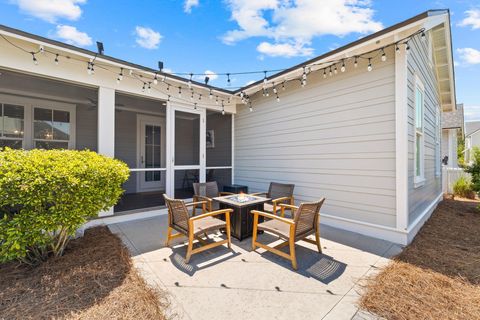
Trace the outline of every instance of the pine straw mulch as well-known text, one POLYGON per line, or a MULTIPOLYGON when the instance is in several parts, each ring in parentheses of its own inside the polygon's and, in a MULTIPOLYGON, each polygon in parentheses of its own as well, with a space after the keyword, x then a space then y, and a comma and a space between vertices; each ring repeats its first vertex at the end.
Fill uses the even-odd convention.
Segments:
POLYGON ((431 218, 424 226, 411 244, 376 276, 367 280, 364 294, 360 301, 360 307, 387 319, 480 319, 480 211, 476 208, 480 202, 462 199, 460 200, 444 200, 435 211, 431 218))
POLYGON ((128 251, 122 244, 120 239, 114 235, 105 226, 85 231, 84 237, 72 241, 64 255, 58 259, 53 258, 36 267, 19 266, 13 263, 0 265, 0 319, 161 319, 165 319, 164 312, 166 305, 166 300, 160 291, 150 288, 140 276, 133 266, 128 251))

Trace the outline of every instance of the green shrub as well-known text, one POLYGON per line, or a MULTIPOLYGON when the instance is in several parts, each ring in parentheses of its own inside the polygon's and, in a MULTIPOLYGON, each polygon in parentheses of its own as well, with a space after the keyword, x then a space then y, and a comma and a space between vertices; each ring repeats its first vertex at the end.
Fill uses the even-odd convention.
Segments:
POLYGON ((462 176, 454 183, 453 187, 454 195, 460 197, 472 199, 475 198, 475 193, 472 187, 473 187, 471 180, 467 177, 466 176, 462 176))
POLYGON ((480 150, 478 147, 474 147, 473 146, 471 155, 472 163, 465 168, 465 172, 470 173, 471 176, 472 188, 478 195, 480 192, 480 150))
POLYGON ((25 262, 34 263, 53 255, 58 256, 62 254, 70 238, 82 224, 102 210, 106 210, 115 204, 123 192, 121 185, 128 179, 129 173, 128 167, 121 161, 102 156, 94 152, 88 151, 60 150, 14 150, 6 148, 0 155, 0 262, 18 259, 25 262))

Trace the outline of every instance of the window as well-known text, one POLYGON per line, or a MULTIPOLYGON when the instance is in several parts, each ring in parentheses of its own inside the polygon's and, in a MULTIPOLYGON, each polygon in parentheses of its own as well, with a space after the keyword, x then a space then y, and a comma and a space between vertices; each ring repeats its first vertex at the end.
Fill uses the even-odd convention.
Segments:
POLYGON ((441 126, 440 121, 440 110, 438 106, 437 105, 436 112, 436 117, 435 126, 436 124, 435 131, 435 174, 437 177, 440 176, 441 172, 441 164, 440 155, 441 151, 440 144, 441 126))
POLYGON ((414 182, 416 188, 424 184, 425 179, 424 172, 424 146, 425 148, 424 139, 424 97, 425 93, 423 84, 416 76, 415 87, 415 142, 414 165, 414 169, 415 175, 414 182))
POLYGON ((71 141, 71 133, 70 112, 68 111, 52 109, 49 109, 34 107, 34 148, 49 149, 68 149, 71 141))
POLYGON ((23 147, 24 129, 24 115, 25 111, 23 106, 8 104, 0 104, 0 148, 4 147, 8 147, 16 149, 19 149, 23 147))

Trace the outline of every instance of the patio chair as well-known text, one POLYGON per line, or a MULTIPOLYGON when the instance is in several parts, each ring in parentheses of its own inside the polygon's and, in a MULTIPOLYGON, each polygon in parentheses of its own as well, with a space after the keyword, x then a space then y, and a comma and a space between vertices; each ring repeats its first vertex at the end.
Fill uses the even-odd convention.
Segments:
MULTIPOLYGON (((234 193, 226 192, 219 192, 218 185, 216 181, 212 181, 204 183, 193 183, 194 194, 193 199, 194 202, 205 201, 207 204, 207 210, 209 211, 218 210, 220 205, 211 198, 227 195, 231 195, 234 193)), ((197 206, 193 206, 194 213, 197 206)))
POLYGON ((302 240, 317 245, 318 252, 322 253, 320 241, 319 224, 319 215, 320 209, 326 198, 323 198, 316 202, 302 203, 299 207, 286 204, 279 204, 283 212, 286 209, 295 209, 294 215, 292 219, 282 217, 272 214, 255 210, 250 211, 254 216, 252 246, 253 251, 256 247, 260 247, 291 261, 293 269, 297 270, 297 262, 295 252, 295 242, 302 240), (276 235, 285 241, 275 247, 271 247, 261 243, 257 242, 257 230, 262 230, 276 235), (290 253, 288 254, 279 249, 289 244, 290 253), (271 219, 258 224, 259 215, 271 219), (315 241, 307 238, 309 236, 315 234, 315 241))
MULTIPOLYGON (((293 192, 295 185, 293 184, 286 184, 274 182, 271 182, 269 188, 268 192, 257 192, 250 195, 256 195, 260 196, 263 195, 267 198, 271 199, 270 201, 264 204, 264 211, 269 212, 275 214, 279 211, 281 211, 283 218, 285 211, 280 209, 279 203, 284 203, 294 205, 294 199, 293 192)), ((293 210, 291 210, 291 211, 293 215, 293 210)))
POLYGON ((228 248, 231 248, 230 225, 230 213, 233 209, 224 209, 205 213, 205 208, 206 202, 194 202, 186 204, 183 200, 172 199, 163 194, 168 208, 168 226, 166 246, 169 245, 170 240, 183 236, 188 237, 188 245, 185 262, 188 263, 192 255, 227 243, 228 248), (208 240, 207 232, 224 229, 228 239, 211 243, 207 243, 200 235, 204 233, 208 240), (202 203, 204 213, 197 216, 194 215, 190 216, 187 206, 195 206, 202 203), (203 246, 193 249, 193 243, 194 239, 198 240, 203 246), (215 218, 217 215, 225 215, 225 221, 215 218), (172 235, 173 230, 179 232, 172 235))

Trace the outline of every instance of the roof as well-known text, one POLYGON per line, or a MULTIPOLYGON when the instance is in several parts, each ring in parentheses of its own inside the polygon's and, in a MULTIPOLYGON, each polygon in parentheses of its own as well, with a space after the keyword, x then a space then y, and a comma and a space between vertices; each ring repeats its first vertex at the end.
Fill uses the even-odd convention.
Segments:
POLYGON ((469 121, 465 122, 465 135, 468 136, 474 133, 479 130, 480 130, 480 121, 469 121))
MULTIPOLYGON (((429 10, 419 14, 411 18, 384 29, 343 46, 319 56, 301 63, 282 71, 267 77, 267 81, 270 81, 296 70, 300 70, 306 65, 310 65, 330 57, 376 38, 394 31, 403 27, 434 15, 445 14, 449 14, 449 9, 439 9, 437 10, 429 10)), ((264 79, 260 80, 236 90, 235 93, 239 93, 248 89, 256 86, 263 83, 264 79)))
POLYGON ((457 104, 457 105, 456 109, 448 112, 442 112, 442 129, 457 129, 455 128, 462 129, 463 132, 464 130, 464 111, 463 104, 457 104))
MULTIPOLYGON (((312 64, 343 52, 370 41, 381 36, 432 16, 444 14, 449 14, 449 9, 439 9, 437 10, 429 10, 419 14, 411 18, 350 43, 346 45, 304 62, 267 77, 268 82, 272 80, 297 70, 301 70, 303 66, 312 64)), ((13 28, 4 25, 0 25, 0 30, 20 36, 32 39, 55 46, 90 56, 97 56, 96 52, 78 47, 58 41, 50 39, 13 28)), ((131 68, 140 70, 151 73, 156 73, 181 82, 188 82, 188 79, 175 75, 167 73, 130 62, 106 55, 98 55, 98 57, 108 61, 126 66, 131 68)), ((238 94, 243 91, 253 88, 263 83, 264 78, 251 84, 234 91, 229 90, 205 84, 197 81, 192 80, 192 84, 202 87, 219 91, 228 94, 238 94)), ((451 38, 450 41, 450 57, 451 55, 451 38)), ((455 91, 453 87, 453 94, 453 96, 455 91)))

